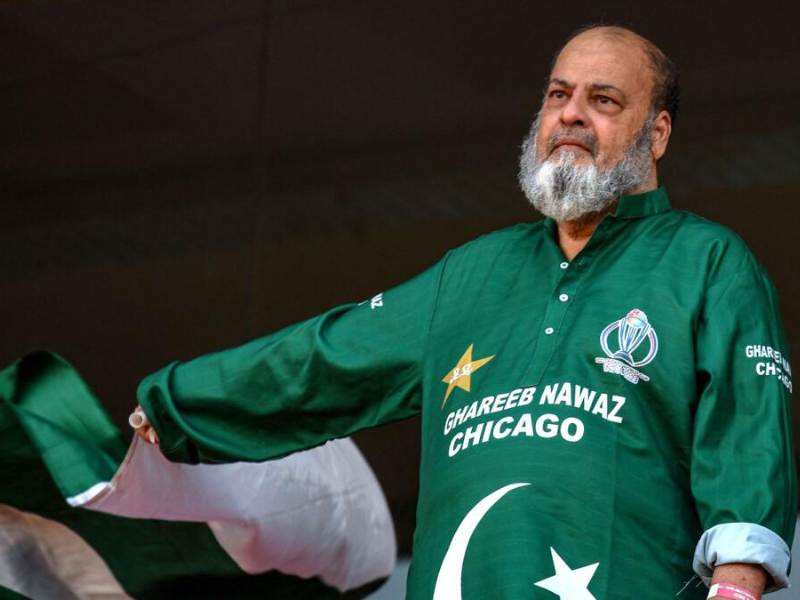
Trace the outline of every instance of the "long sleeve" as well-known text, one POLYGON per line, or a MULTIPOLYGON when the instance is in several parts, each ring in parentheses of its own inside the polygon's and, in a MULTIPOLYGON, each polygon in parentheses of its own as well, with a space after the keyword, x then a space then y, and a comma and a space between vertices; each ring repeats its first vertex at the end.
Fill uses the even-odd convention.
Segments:
POLYGON ((159 434, 162 453, 173 462, 208 463, 267 460, 351 434, 359 430, 417 415, 421 405, 421 366, 444 260, 412 280, 360 304, 341 306, 321 315, 233 349, 210 354, 185 363, 176 362, 144 379, 138 390, 139 401, 159 434))
POLYGON ((787 345, 781 324, 776 293, 771 281, 748 252, 739 263, 735 272, 727 274, 710 287, 697 329, 696 362, 700 397, 695 414, 691 469, 692 490, 701 522, 705 531, 697 547, 694 568, 707 582, 716 566, 737 562, 763 565, 774 581, 773 589, 787 586, 790 551, 797 513, 797 490, 791 424, 791 370, 787 345))

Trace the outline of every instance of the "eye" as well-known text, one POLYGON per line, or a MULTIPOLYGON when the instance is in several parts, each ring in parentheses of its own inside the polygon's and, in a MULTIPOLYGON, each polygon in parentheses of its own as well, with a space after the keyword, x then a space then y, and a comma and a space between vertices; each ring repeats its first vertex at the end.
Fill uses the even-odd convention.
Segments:
POLYGON ((566 97, 566 95, 564 91, 560 90, 552 90, 549 94, 551 98, 560 99, 562 99, 566 97))
POLYGON ((596 96, 595 99, 599 104, 606 105, 612 105, 617 104, 616 101, 611 98, 607 96, 601 96, 603 95, 599 96, 596 96))

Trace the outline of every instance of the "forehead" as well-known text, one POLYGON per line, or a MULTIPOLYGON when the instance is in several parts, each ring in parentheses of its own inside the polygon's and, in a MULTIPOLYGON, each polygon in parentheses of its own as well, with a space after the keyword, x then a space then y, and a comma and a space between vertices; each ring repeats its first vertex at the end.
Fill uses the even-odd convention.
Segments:
POLYGON ((641 43, 632 37, 614 35, 595 31, 590 31, 576 37, 567 44, 557 57, 550 79, 561 79, 577 87, 594 84, 608 84, 618 87, 628 96, 649 99, 653 81, 653 75, 647 55, 641 43))

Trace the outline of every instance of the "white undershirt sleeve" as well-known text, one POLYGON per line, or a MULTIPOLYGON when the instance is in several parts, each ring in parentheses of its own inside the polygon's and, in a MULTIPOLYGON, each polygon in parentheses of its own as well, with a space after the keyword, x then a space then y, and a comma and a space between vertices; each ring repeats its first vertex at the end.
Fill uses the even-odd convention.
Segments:
POLYGON ((760 525, 749 523, 728 523, 713 527, 703 534, 696 548, 693 563, 694 570, 702 579, 706 585, 710 585, 714 569, 721 565, 735 563, 757 564, 763 567, 771 576, 773 581, 765 591, 770 592, 789 587, 788 573, 791 557, 790 549, 784 540, 771 530, 760 525))

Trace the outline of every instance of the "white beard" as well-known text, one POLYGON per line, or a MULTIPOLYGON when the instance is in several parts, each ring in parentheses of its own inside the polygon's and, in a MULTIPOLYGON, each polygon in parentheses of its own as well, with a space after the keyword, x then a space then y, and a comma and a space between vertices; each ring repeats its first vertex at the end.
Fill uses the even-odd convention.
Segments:
MULTIPOLYGON (((530 203, 543 214, 559 222, 577 220, 587 215, 602 212, 622 195, 629 193, 642 185, 648 178, 652 169, 651 138, 655 114, 651 115, 617 164, 607 169, 598 168, 595 164, 583 165, 574 164, 581 151, 559 150, 559 157, 557 161, 539 159, 536 150, 540 119, 538 114, 523 144, 520 160, 519 182, 524 193, 530 203)), ((580 138, 587 138, 586 134, 581 134, 580 138)))

